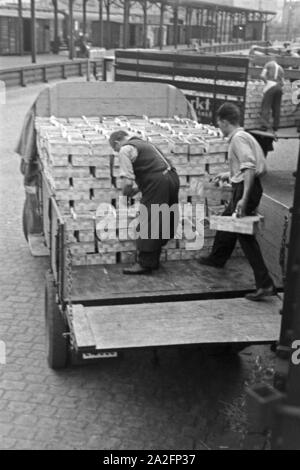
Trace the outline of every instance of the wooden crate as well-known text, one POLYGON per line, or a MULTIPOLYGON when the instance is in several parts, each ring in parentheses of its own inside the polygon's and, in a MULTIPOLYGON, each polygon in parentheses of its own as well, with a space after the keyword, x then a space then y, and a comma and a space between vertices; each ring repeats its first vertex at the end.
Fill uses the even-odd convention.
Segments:
POLYGON ((256 233, 259 229, 263 221, 263 217, 258 215, 256 216, 247 216, 239 218, 230 216, 210 216, 210 228, 213 230, 225 231, 244 234, 248 234, 252 235, 256 233))

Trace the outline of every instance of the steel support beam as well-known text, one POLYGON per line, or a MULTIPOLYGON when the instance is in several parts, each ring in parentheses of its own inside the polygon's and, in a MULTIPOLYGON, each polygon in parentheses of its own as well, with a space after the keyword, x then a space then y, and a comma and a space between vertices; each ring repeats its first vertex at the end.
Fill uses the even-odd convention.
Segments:
POLYGON ((73 11, 73 6, 74 0, 69 0, 69 59, 72 60, 74 59, 74 30, 73 11))
POLYGON ((31 57, 32 63, 36 63, 36 25, 35 6, 35 0, 31 0, 31 57))

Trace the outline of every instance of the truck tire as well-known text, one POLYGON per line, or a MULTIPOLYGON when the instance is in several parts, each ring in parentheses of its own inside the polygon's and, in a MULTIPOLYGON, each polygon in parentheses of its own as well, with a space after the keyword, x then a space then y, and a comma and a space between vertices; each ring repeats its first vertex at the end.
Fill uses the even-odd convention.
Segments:
POLYGON ((63 318, 56 302, 56 292, 53 275, 52 275, 51 271, 47 271, 46 275, 45 296, 45 312, 46 334, 46 347, 47 361, 50 368, 55 369, 61 369, 67 367, 68 351, 68 344, 67 340, 63 335, 67 332, 67 328, 63 318))

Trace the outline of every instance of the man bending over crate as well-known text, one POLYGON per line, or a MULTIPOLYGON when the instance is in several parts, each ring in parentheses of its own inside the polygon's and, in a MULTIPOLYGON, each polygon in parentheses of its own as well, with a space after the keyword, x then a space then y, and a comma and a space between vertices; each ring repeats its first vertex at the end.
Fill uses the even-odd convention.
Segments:
MULTIPOLYGON (((263 192, 260 178, 266 171, 266 161, 262 150, 256 139, 242 129, 239 124, 240 120, 240 111, 236 106, 230 103, 226 103, 219 108, 217 115, 218 124, 225 137, 229 138, 228 156, 230 172, 221 174, 216 177, 222 180, 230 180, 233 188, 232 199, 222 215, 229 216, 235 213, 239 217, 254 214, 258 206, 263 192)), ((218 231, 215 238, 213 247, 210 255, 199 259, 200 264, 218 268, 222 268, 230 257, 238 240, 254 272, 257 290, 253 293, 247 294, 246 299, 257 301, 277 293, 272 279, 269 274, 257 241, 254 235, 242 234, 222 231, 218 231)))
POLYGON ((139 220, 140 232, 142 232, 143 227, 147 227, 145 235, 137 237, 137 263, 130 267, 123 270, 124 274, 136 275, 149 273, 159 267, 161 248, 174 236, 179 217, 178 205, 179 179, 175 169, 155 146, 137 137, 130 138, 126 131, 121 130, 112 133, 109 140, 113 149, 119 153, 119 160, 121 172, 123 196, 132 197, 140 191, 142 195, 141 204, 145 210, 140 212, 139 220), (164 205, 170 208, 168 220, 164 219, 160 213, 153 217, 152 207, 164 205), (169 238, 165 238, 165 233, 162 228, 162 224, 167 224, 169 238), (158 235, 153 238, 152 233, 158 235))

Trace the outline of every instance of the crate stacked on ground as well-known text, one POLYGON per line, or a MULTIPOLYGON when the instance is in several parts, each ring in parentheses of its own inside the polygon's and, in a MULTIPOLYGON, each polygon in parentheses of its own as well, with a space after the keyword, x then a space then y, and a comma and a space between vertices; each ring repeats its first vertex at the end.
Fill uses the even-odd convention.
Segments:
POLYGON ((216 174, 229 169, 226 161, 227 143, 216 128, 199 124, 193 121, 176 117, 172 119, 152 118, 143 117, 134 119, 94 118, 37 118, 36 123, 38 147, 43 169, 65 221, 68 243, 74 265, 127 263, 135 260, 136 253, 134 235, 136 229, 140 195, 129 201, 120 194, 121 181, 119 172, 118 157, 113 155, 108 138, 112 131, 123 129, 132 135, 136 135, 148 140, 158 147, 176 168, 180 179, 180 198, 182 218, 176 238, 168 243, 162 252, 162 260, 192 259, 209 252, 214 234, 203 219, 211 213, 218 214, 223 210, 225 201, 230 197, 230 187, 217 188, 211 181, 216 174), (196 231, 196 210, 200 210, 203 215, 200 222, 205 225, 204 236, 204 246, 202 234, 196 231))
MULTIPOLYGON (((244 127, 247 129, 256 129, 261 127, 261 122, 260 117, 263 94, 264 83, 260 80, 255 81, 251 81, 248 83, 247 90, 245 111, 244 120, 244 127)), ((294 90, 290 82, 286 81, 283 90, 281 109, 280 127, 294 127, 296 124, 296 120, 300 120, 300 107, 293 103, 293 96, 294 90)))

